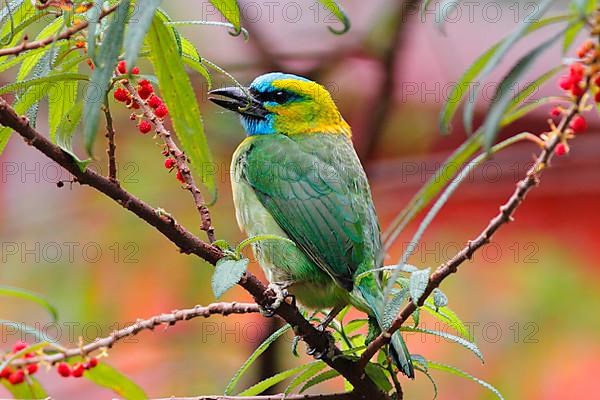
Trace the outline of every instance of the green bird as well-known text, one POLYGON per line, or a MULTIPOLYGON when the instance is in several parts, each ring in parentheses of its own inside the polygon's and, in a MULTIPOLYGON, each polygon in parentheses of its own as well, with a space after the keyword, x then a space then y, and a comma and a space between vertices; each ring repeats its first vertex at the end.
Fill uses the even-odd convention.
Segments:
MULTIPOLYGON (((330 94, 323 86, 300 76, 281 73, 270 73, 257 77, 247 89, 233 87, 210 91, 210 101, 238 113, 247 136, 234 153, 231 168, 231 177, 237 221, 243 231, 250 236, 270 234, 290 239, 293 243, 277 240, 258 241, 253 244, 254 253, 270 282, 284 288, 306 307, 319 310, 332 309, 322 326, 326 326, 345 305, 351 304, 373 318, 382 329, 387 328, 382 285, 377 274, 368 274, 355 283, 355 276, 383 266, 383 254, 380 229, 366 175, 352 145, 350 128, 339 112, 330 94)), ((410 355, 400 334, 396 332, 391 339, 391 354, 400 371, 413 379, 414 373, 410 355)))

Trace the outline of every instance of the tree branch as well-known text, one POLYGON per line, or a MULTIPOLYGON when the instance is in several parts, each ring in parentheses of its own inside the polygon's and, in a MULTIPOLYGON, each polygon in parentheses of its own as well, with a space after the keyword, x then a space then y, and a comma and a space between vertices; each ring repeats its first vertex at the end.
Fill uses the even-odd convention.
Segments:
POLYGON ((553 129, 545 143, 545 147, 537 157, 523 179, 518 182, 514 191, 508 200, 500 207, 497 215, 492 218, 484 230, 474 239, 468 242, 466 246, 451 259, 437 268, 435 272, 431 274, 426 288, 416 305, 412 300, 403 308, 387 330, 383 332, 371 342, 359 360, 360 366, 363 368, 379 349, 389 342, 392 334, 399 329, 418 307, 422 306, 425 301, 435 288, 439 287, 443 280, 457 271, 459 266, 464 262, 471 259, 474 253, 483 246, 489 243, 494 234, 504 225, 513 221, 513 215, 528 193, 537 186, 542 172, 548 167, 557 145, 569 135, 569 124, 575 115, 579 114, 583 109, 590 83, 589 76, 585 82, 584 94, 578 97, 569 111, 562 119, 557 127, 553 129))
MULTIPOLYGON (((24 138, 26 142, 66 169, 83 185, 89 185, 117 202, 155 228, 180 248, 181 253, 194 254, 214 265, 220 259, 224 257, 223 251, 217 247, 203 241, 198 238, 163 212, 154 208, 109 180, 89 169, 82 171, 70 156, 30 126, 26 118, 20 117, 4 99, 0 98, 0 124, 11 128, 24 138)), ((317 352, 325 354, 323 361, 342 375, 354 386, 356 399, 362 397, 371 400, 389 398, 386 394, 380 391, 373 381, 360 369, 355 361, 343 356, 339 348, 331 343, 327 334, 318 330, 303 317, 298 308, 284 301, 276 310, 276 314, 292 326, 295 333, 317 352)), ((250 272, 246 272, 238 284, 248 291, 257 303, 263 307, 270 307, 275 300, 274 294, 270 293, 265 285, 250 272)))
MULTIPOLYGON (((51 36, 47 38, 34 41, 28 43, 26 36, 23 40, 21 44, 13 47, 0 49, 0 57, 8 55, 17 55, 25 51, 40 48, 61 40, 65 40, 70 38, 78 32, 88 27, 89 21, 85 20, 73 26, 56 36, 51 36)), ((98 19, 100 20, 115 11, 118 5, 118 3, 100 12, 98 19)))
POLYGON ((107 150, 106 150, 108 158, 108 178, 113 182, 118 184, 117 176, 116 153, 115 136, 115 132, 113 124, 113 119, 110 110, 109 106, 108 99, 106 99, 103 107, 106 123, 106 132, 105 136, 107 139, 107 150))
POLYGON ((20 366, 33 363, 44 362, 52 364, 76 356, 85 356, 95 351, 110 348, 119 341, 131 336, 136 336, 141 330, 151 330, 160 325, 174 326, 178 321, 184 321, 199 317, 207 318, 213 315, 220 315, 227 316, 231 314, 259 313, 259 307, 253 303, 222 303, 213 303, 206 306, 196 306, 189 309, 179 310, 169 313, 156 316, 143 320, 139 320, 135 323, 120 330, 116 330, 106 337, 102 338, 98 338, 93 342, 83 346, 76 348, 67 349, 66 351, 53 354, 28 358, 20 358, 13 361, 11 365, 16 366, 20 366))

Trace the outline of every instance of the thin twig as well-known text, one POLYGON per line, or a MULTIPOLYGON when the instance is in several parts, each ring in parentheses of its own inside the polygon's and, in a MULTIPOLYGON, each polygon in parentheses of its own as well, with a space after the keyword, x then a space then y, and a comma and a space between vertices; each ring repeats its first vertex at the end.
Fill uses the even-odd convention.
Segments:
POLYGON ((109 104, 108 100, 106 99, 104 104, 103 109, 105 115, 106 125, 106 132, 105 136, 107 139, 107 150, 106 150, 108 158, 108 178, 115 183, 118 184, 117 175, 116 155, 115 132, 113 124, 113 119, 110 111, 109 104))
POLYGON ((11 363, 14 366, 20 366, 34 363, 43 362, 51 364, 77 356, 86 356, 96 351, 104 349, 110 348, 119 341, 129 337, 137 335, 140 331, 147 330, 151 330, 160 325, 174 326, 178 321, 184 321, 199 317, 207 318, 213 315, 220 315, 227 316, 231 314, 236 314, 259 313, 259 307, 254 303, 213 303, 206 306, 196 306, 192 308, 174 311, 170 313, 163 314, 139 321, 122 329, 113 331, 109 336, 102 338, 98 338, 93 342, 83 346, 75 348, 70 348, 63 352, 28 358, 23 358, 17 359, 11 363))
POLYGON ((194 179, 188 164, 188 159, 184 152, 181 151, 173 139, 171 133, 164 125, 162 119, 157 117, 154 111, 139 95, 136 89, 127 81, 120 81, 131 95, 133 100, 139 105, 144 114, 154 125, 158 134, 163 140, 167 148, 170 155, 174 157, 177 167, 181 174, 185 182, 185 187, 192 195, 196 207, 200 215, 201 223, 201 230, 206 232, 209 242, 212 243, 216 240, 209 209, 206 205, 203 195, 195 183, 194 179))
MULTIPOLYGON (((0 98, 0 124, 10 127, 21 136, 31 145, 71 173, 81 185, 89 185, 118 203, 158 230, 173 243, 179 247, 181 252, 187 254, 194 254, 214 265, 217 261, 225 256, 221 249, 201 240, 176 222, 173 218, 154 208, 101 175, 89 169, 82 171, 70 156, 29 125, 26 117, 20 117, 4 99, 0 98)), ((316 329, 302 314, 295 305, 283 301, 274 312, 292 326, 296 334, 318 353, 324 354, 323 361, 336 370, 352 384, 356 393, 356 398, 362 397, 369 400, 388 399, 387 394, 381 392, 373 381, 358 368, 357 362, 342 355, 341 350, 331 342, 327 334, 316 329)), ((251 294, 256 302, 264 308, 271 307, 276 298, 261 281, 249 272, 245 272, 238 284, 251 294)))
MULTIPOLYGON (((567 132, 570 120, 582 110, 587 94, 584 94, 578 98, 573 106, 560 122, 555 132, 556 134, 548 139, 544 148, 540 153, 533 164, 527 172, 524 178, 517 183, 514 191, 508 200, 500 207, 497 215, 492 218, 484 230, 474 239, 468 242, 466 246, 451 259, 437 268, 435 272, 430 275, 427 287, 416 304, 412 300, 403 308, 387 330, 383 332, 371 342, 359 360, 360 365, 363 369, 370 359, 376 354, 379 349, 389 342, 392 334, 399 329, 418 307, 422 306, 425 301, 435 288, 439 287, 443 280, 453 273, 457 272, 459 266, 464 262, 471 259, 474 253, 479 249, 490 242, 493 235, 504 225, 513 221, 513 215, 528 193, 538 185, 541 174, 548 166, 556 147, 567 132)), ((587 93, 590 83, 589 76, 585 82, 583 93, 587 93)))
MULTIPOLYGON (((0 49, 0 57, 8 55, 17 55, 25 51, 35 49, 49 45, 57 41, 69 39, 75 34, 89 26, 89 20, 85 20, 75 25, 74 25, 58 35, 30 42, 28 42, 26 36, 19 45, 12 47, 0 49)), ((119 4, 118 3, 102 11, 98 18, 100 20, 115 11, 119 4)))

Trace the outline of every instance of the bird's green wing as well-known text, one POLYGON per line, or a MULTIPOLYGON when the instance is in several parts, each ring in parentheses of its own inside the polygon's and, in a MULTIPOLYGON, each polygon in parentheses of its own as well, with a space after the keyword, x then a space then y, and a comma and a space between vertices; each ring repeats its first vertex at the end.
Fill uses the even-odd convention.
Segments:
POLYGON ((311 134, 296 138, 279 135, 266 135, 262 137, 255 137, 245 154, 239 160, 242 176, 255 191, 259 200, 285 232, 312 261, 326 272, 341 286, 351 291, 353 287, 353 276, 356 270, 366 262, 371 266, 380 253, 379 229, 365 175, 349 140, 341 135, 321 134, 311 134))

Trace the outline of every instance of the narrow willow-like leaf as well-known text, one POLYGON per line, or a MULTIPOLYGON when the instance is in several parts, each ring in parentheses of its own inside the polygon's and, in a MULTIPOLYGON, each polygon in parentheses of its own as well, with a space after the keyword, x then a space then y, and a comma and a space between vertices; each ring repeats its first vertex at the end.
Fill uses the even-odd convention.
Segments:
POLYGON ((321 373, 317 375, 311 379, 301 388, 300 393, 302 393, 314 386, 321 383, 335 378, 341 375, 338 371, 332 369, 321 373))
POLYGON ((100 14, 104 0, 95 0, 93 5, 90 10, 86 11, 86 17, 88 21, 87 38, 87 53, 94 63, 97 63, 96 54, 96 43, 98 35, 98 31, 99 21, 100 14))
POLYGON ((52 83, 63 81, 83 81, 88 80, 88 76, 83 74, 75 73, 61 73, 42 77, 38 78, 34 78, 23 81, 17 81, 0 87, 0 95, 12 92, 23 89, 28 89, 34 86, 43 84, 52 83))
POLYGON ((559 37, 563 34, 564 30, 562 30, 539 45, 519 60, 502 80, 493 96, 491 105, 483 124, 484 136, 484 145, 486 149, 489 149, 495 141, 500 126, 500 122, 507 111, 513 97, 511 91, 515 84, 530 68, 539 56, 553 45, 559 37))
POLYGON ((567 103, 572 100, 562 97, 554 96, 549 96, 528 103, 522 106, 511 112, 506 114, 500 123, 501 126, 505 126, 524 116, 542 106, 551 102, 563 102, 567 103))
POLYGON ((255 396, 276 385, 284 381, 305 370, 310 364, 302 365, 283 371, 264 380, 239 393, 238 396, 255 396))
POLYGON ((489 390, 497 396, 501 400, 505 400, 501 394, 495 387, 490 384, 463 371, 453 366, 448 365, 428 360, 427 359, 427 368, 442 371, 447 372, 459 377, 465 378, 477 383, 485 388, 489 390))
POLYGON ((211 279, 211 284, 213 292, 216 298, 220 298, 224 293, 238 283, 246 270, 249 262, 246 258, 238 260, 229 259, 225 258, 221 258, 217 263, 211 279))
MULTIPOLYGON (((46 53, 50 51, 55 51, 54 48, 47 48, 46 46, 45 51, 33 53, 25 53, 27 54, 33 54, 24 60, 15 80, 17 82, 25 80, 46 53)), ((44 39, 56 35, 64 25, 64 17, 60 16, 49 24, 37 35, 36 40, 44 39)))
POLYGON ((347 32, 351 28, 351 24, 350 20, 345 12, 336 0, 319 0, 322 5, 328 10, 343 24, 343 28, 339 30, 329 27, 328 28, 332 33, 337 34, 343 34, 347 32))
MULTIPOLYGON (((490 58, 481 72, 480 77, 483 82, 487 77, 502 60, 511 48, 522 38, 529 33, 542 27, 550 23, 558 22, 561 20, 558 16, 555 20, 546 19, 550 22, 545 22, 541 18, 555 0, 542 0, 537 5, 534 11, 505 39, 501 42, 498 48, 490 58), (537 21, 532 23, 531 21, 537 21)), ((463 124, 468 132, 473 132, 472 124, 478 89, 476 86, 473 92, 465 106, 463 112, 463 124)))
POLYGON ((312 378, 324 369, 327 365, 322 361, 318 361, 316 362, 310 363, 308 368, 302 372, 297 375, 290 383, 286 388, 284 392, 285 395, 289 394, 299 386, 307 381, 312 378))
POLYGON ((386 251, 392 246, 395 240, 412 219, 432 201, 438 194, 456 175, 460 169, 477 151, 481 145, 481 133, 480 131, 469 137, 458 149, 457 148, 439 168, 440 174, 436 174, 432 175, 422 188, 414 195, 405 207, 392 222, 383 235, 384 247, 386 251))
POLYGON ((234 34, 238 36, 241 32, 241 21, 240 10, 238 5, 237 0, 210 0, 211 4, 233 25, 235 29, 234 34))
POLYGON ((384 393, 389 393, 392 389, 392 385, 382 367, 376 364, 369 362, 365 367, 365 372, 371 379, 384 393))
POLYGON ((438 390, 437 385, 435 381, 429 371, 415 363, 413 363, 413 367, 415 370, 420 372, 426 375, 426 376, 432 384, 434 392, 433 400, 437 400, 438 390))
POLYGON ((386 302, 385 307, 383 311, 382 324, 381 328, 385 330, 389 328, 396 317, 408 296, 408 288, 403 288, 392 294, 390 301, 386 302))
POLYGON ((440 337, 448 340, 458 344, 469 350, 479 358, 484 363, 484 357, 480 350, 475 343, 469 341, 461 337, 453 335, 443 331, 433 330, 421 328, 405 326, 400 327, 401 331, 418 333, 427 334, 440 337))
POLYGON ((563 40, 562 51, 565 55, 569 50, 574 41, 585 25, 585 21, 580 21, 573 24, 565 31, 563 40))
POLYGON ((85 120, 83 126, 83 133, 86 152, 91 155, 97 132, 99 121, 100 112, 110 85, 110 81, 118 61, 118 57, 122 47, 125 28, 129 7, 130 0, 122 0, 119 4, 112 20, 105 33, 102 45, 99 49, 96 59, 97 63, 92 74, 91 80, 86 95, 86 99, 84 109, 85 120))
POLYGON ((95 367, 85 371, 83 376, 97 385, 110 389, 122 398, 126 400, 145 400, 148 398, 144 391, 135 383, 127 377, 117 370, 104 362, 101 362, 95 367))
POLYGON ((440 321, 452 328, 462 337, 471 342, 475 342, 473 336, 467 327, 462 320, 458 317, 456 313, 446 306, 447 307, 439 307, 436 309, 432 298, 427 298, 425 302, 421 309, 426 311, 435 318, 440 321))
POLYGON ((228 384, 225 390, 224 395, 228 396, 232 395, 235 388, 239 382, 242 377, 257 359, 261 355, 269 348, 271 344, 284 334, 291 328, 289 324, 287 324, 280 328, 272 334, 263 342, 259 346, 250 356, 244 363, 240 368, 234 375, 228 384))
POLYGON ((43 48, 38 48, 25 53, 23 53, 15 57, 7 59, 0 63, 0 73, 22 63, 26 59, 36 54, 42 53, 47 50, 43 48))
POLYGON ((2 285, 0 288, 0 296, 5 296, 22 299, 33 302, 43 307, 52 317, 53 321, 56 321, 58 318, 58 312, 55 306, 54 306, 47 300, 41 296, 37 294, 24 289, 8 286, 2 285))
POLYGON ((138 54, 147 33, 152 23, 154 15, 162 0, 146 0, 142 3, 138 3, 138 11, 135 16, 137 21, 129 21, 128 28, 124 42, 125 58, 125 62, 128 69, 133 67, 137 60, 138 54))
POLYGON ((49 14, 46 10, 36 10, 31 1, 26 1, 20 0, 12 3, 19 5, 16 8, 10 7, 12 14, 12 23, 0 23, 2 26, 0 29, 0 46, 4 46, 8 47, 16 45, 17 41, 21 40, 23 36, 19 34, 27 27, 49 14))
POLYGON ((209 71, 203 63, 201 58, 197 50, 193 44, 189 40, 182 36, 181 38, 182 50, 183 59, 185 64, 197 72, 198 72, 204 77, 208 84, 208 90, 210 90, 212 86, 212 78, 209 71))
POLYGON ((22 384, 12 385, 8 380, 4 379, 0 380, 0 381, 8 392, 11 394, 13 399, 45 399, 50 397, 48 395, 37 379, 33 377, 29 376, 22 384))
MULTIPOLYGON (((533 94, 544 84, 551 78, 555 76, 564 66, 558 66, 551 69, 540 76, 520 91, 514 96, 512 98, 506 108, 506 114, 508 114, 515 110, 519 105, 533 94)), ((502 123, 499 124, 502 126, 502 123)))
POLYGON ((212 168, 213 163, 204 132, 197 100, 184 66, 182 58, 179 54, 176 40, 170 27, 166 25, 166 21, 161 15, 155 14, 151 30, 148 35, 148 44, 153 50, 150 56, 154 69, 159 80, 160 92, 168 107, 175 132, 186 154, 192 161, 191 166, 194 172, 201 177, 203 182, 210 192, 213 198, 216 198, 216 191, 215 174, 212 168))
POLYGON ((81 121, 82 119, 84 105, 83 101, 79 101, 72 106, 63 117, 55 136, 55 141, 58 146, 72 157, 79 167, 83 172, 91 160, 92 159, 81 159, 76 155, 72 149, 72 137, 75 130, 81 121))
MULTIPOLYGON (((77 95, 78 82, 73 80, 63 80, 50 85, 48 91, 48 114, 49 134, 50 138, 55 137, 58 128, 67 111, 75 104, 77 95)), ((77 73, 78 67, 76 64, 62 70, 68 73, 77 73)), ((79 58, 75 52, 69 53, 63 61, 67 63, 70 59, 79 58)))

